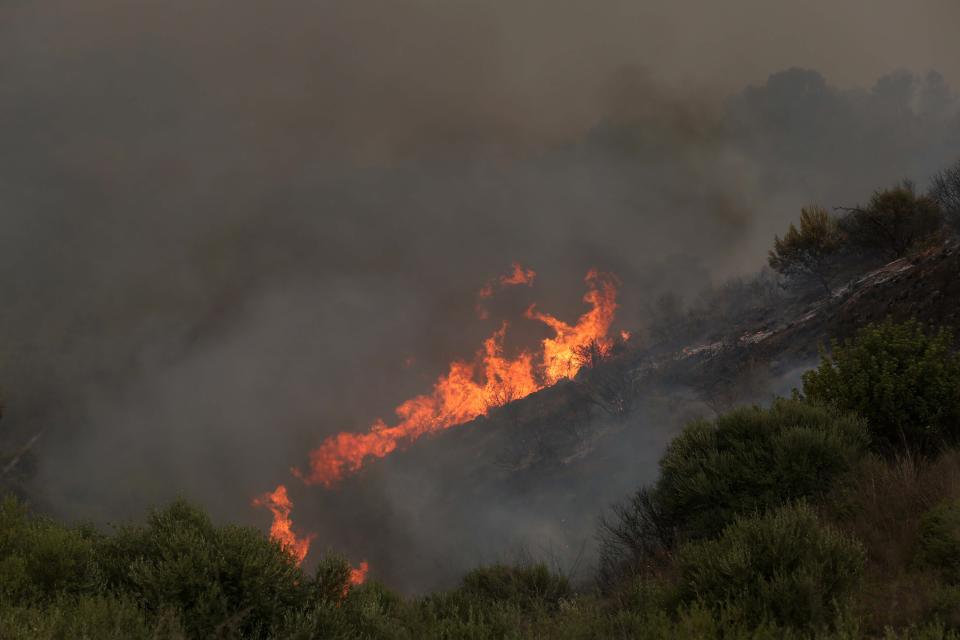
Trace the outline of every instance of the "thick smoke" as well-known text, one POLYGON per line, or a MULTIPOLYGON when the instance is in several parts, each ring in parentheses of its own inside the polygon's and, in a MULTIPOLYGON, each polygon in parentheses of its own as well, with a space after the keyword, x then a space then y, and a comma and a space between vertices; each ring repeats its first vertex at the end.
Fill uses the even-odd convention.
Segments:
MULTIPOLYGON (((504 11, 480 2, 145 2, 52 0, 0 4, 0 276, 6 300, 0 318, 0 383, 7 401, 3 446, 12 449, 42 430, 24 489, 36 503, 59 515, 103 521, 141 515, 145 507, 181 491, 223 517, 261 524, 267 515, 250 510, 250 497, 283 482, 325 434, 364 426, 408 396, 425 391, 450 359, 468 356, 504 316, 514 320, 529 301, 572 320, 580 311, 581 277, 591 265, 617 273, 623 281, 621 319, 626 328, 643 326, 646 308, 665 290, 690 296, 710 283, 758 268, 772 237, 809 201, 835 206, 867 199, 871 189, 908 177, 922 181, 960 151, 960 61, 953 32, 960 13, 955 2, 808 2, 789 9, 772 2, 514 2, 504 11), (516 259, 539 271, 537 287, 499 294, 485 323, 475 317, 475 291, 516 259)), ((520 492, 474 506, 500 534, 496 545, 450 557, 406 557, 411 550, 462 553, 469 526, 430 517, 460 486, 424 487, 427 476, 397 468, 394 476, 372 475, 349 519, 336 517, 335 497, 294 486, 295 520, 329 540, 394 565, 394 575, 419 562, 415 587, 510 546, 548 539, 538 518, 521 519, 520 492)), ((597 467, 590 494, 567 516, 588 532, 596 507, 652 474, 658 448, 651 443, 629 470, 621 457, 597 467)), ((514 347, 540 336, 517 319, 514 347)))

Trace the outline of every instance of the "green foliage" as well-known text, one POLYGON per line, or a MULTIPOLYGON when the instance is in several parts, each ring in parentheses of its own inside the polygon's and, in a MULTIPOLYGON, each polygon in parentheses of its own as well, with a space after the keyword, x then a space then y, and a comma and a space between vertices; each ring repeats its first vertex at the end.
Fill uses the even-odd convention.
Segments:
POLYGON ((178 500, 165 509, 152 514, 145 528, 127 528, 102 544, 106 556, 110 558, 110 581, 124 591, 134 594, 145 608, 155 613, 170 607, 179 611, 185 629, 191 637, 204 637, 229 629, 246 638, 266 636, 280 620, 286 610, 303 600, 302 573, 291 556, 255 529, 232 526, 216 528, 202 510, 178 500))
POLYGON ((960 629, 960 586, 954 585, 940 585, 932 593, 930 605, 926 613, 926 617, 936 620, 952 629, 960 629))
POLYGON ((776 271, 788 277, 812 277, 829 293, 831 289, 831 283, 838 271, 840 264, 840 256, 844 243, 844 235, 837 219, 821 207, 802 208, 799 230, 792 224, 783 238, 775 237, 774 247, 769 253, 769 265, 776 271))
POLYGON ((905 182, 892 188, 876 191, 867 206, 850 208, 843 225, 852 241, 868 252, 876 252, 891 260, 903 257, 919 242, 937 232, 943 224, 943 213, 935 199, 917 194, 912 183, 905 182))
POLYGON ((949 500, 938 505, 923 515, 920 521, 920 533, 917 552, 917 559, 923 565, 934 570, 950 585, 960 585, 960 500, 949 500))
POLYGON ((874 442, 882 450, 891 451, 908 447, 925 453, 938 449, 945 443, 956 443, 960 434, 960 357, 952 352, 953 336, 945 329, 928 336, 920 324, 913 321, 900 324, 889 321, 861 328, 854 339, 841 344, 834 342, 831 356, 824 355, 820 367, 803 375, 803 393, 810 400, 832 404, 843 410, 856 412, 867 419, 874 442))
POLYGON ((680 599, 687 602, 701 601, 715 607, 726 605, 751 628, 768 622, 800 629, 822 629, 834 626, 860 580, 865 560, 865 552, 860 544, 830 527, 820 523, 812 509, 803 502, 760 515, 739 518, 715 540, 686 544, 680 550, 678 562, 681 577, 677 586, 680 599))
POLYGON ((348 593, 334 601, 324 600, 313 602, 302 608, 290 610, 276 636, 288 640, 376 638, 414 638, 407 633, 408 621, 402 621, 398 618, 402 603, 398 597, 376 582, 372 582, 350 589, 348 593))
POLYGON ((660 462, 660 478, 652 489, 641 489, 628 504, 615 508, 615 519, 603 521, 600 573, 601 586, 608 589, 624 576, 644 571, 655 556, 673 547, 676 541, 704 539, 718 535, 737 515, 759 513, 801 498, 816 498, 825 494, 849 471, 869 446, 866 424, 859 418, 827 407, 781 398, 768 409, 753 407, 737 409, 711 422, 700 420, 689 425, 672 441, 660 462))
POLYGON ((498 564, 473 570, 464 577, 460 591, 465 595, 479 602, 494 602, 514 604, 522 609, 531 609, 541 606, 556 608, 562 600, 569 598, 574 594, 567 578, 551 573, 545 565, 540 564, 524 567, 520 567, 498 564))
POLYGON ((86 596, 78 598, 60 598, 42 606, 26 607, 0 607, 0 638, 40 640, 179 640, 184 637, 174 617, 162 617, 155 621, 149 619, 141 609, 129 599, 100 596, 86 596))
POLYGON ((334 554, 329 554, 318 563, 312 579, 309 584, 313 600, 320 602, 338 604, 344 594, 348 592, 350 585, 350 579, 351 567, 347 560, 341 556, 334 554))
POLYGON ((24 507, 10 496, 0 501, 0 597, 7 602, 28 605, 66 595, 76 595, 95 592, 101 579, 96 561, 94 543, 86 530, 63 527, 45 519, 29 518, 24 507))
POLYGON ((671 523, 683 539, 699 539, 716 535, 738 515, 759 512, 799 498, 818 496, 829 490, 834 480, 849 469, 867 447, 868 439, 864 422, 853 416, 840 414, 830 409, 791 400, 777 400, 769 410, 753 407, 737 409, 710 422, 700 421, 692 423, 669 446, 660 463, 661 477, 654 490, 664 519, 671 523))

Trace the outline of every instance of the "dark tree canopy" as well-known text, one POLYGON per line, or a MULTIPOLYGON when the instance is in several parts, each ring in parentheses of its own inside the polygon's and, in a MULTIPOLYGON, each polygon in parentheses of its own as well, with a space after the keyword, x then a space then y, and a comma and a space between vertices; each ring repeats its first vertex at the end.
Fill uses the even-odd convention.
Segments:
POLYGON ((783 238, 775 237, 774 247, 769 253, 769 265, 776 271, 788 277, 811 277, 823 287, 827 292, 831 292, 831 282, 838 272, 840 264, 840 253, 844 243, 844 237, 839 223, 835 217, 821 207, 813 206, 802 209, 799 229, 792 224, 783 238))
POLYGON ((929 196, 940 206, 947 221, 954 230, 960 231, 960 159, 955 164, 934 176, 929 196))
POLYGON ((844 208, 849 213, 843 224, 852 242, 868 253, 877 253, 889 260, 895 260, 905 256, 919 242, 937 232, 943 223, 943 214, 936 200, 928 196, 918 195, 912 182, 905 182, 892 188, 876 191, 866 207, 844 208))

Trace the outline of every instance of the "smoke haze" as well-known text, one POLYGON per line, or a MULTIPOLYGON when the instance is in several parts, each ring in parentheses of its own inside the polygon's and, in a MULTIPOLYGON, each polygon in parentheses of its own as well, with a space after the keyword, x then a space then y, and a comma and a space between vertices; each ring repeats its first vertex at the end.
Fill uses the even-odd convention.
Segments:
MULTIPOLYGON (((68 1, 0 0, 0 257, 0 382, 6 401, 2 446, 14 448, 43 428, 25 492, 53 513, 100 522, 141 515, 145 507, 182 492, 222 517, 263 525, 266 515, 250 509, 250 497, 275 487, 326 434, 362 428, 410 395, 424 392, 451 359, 469 357, 502 318, 516 319, 530 301, 569 321, 581 313, 582 275, 592 266, 617 273, 623 282, 618 327, 643 328, 648 307, 664 291, 692 296, 706 285, 759 268, 771 241, 807 202, 840 205, 866 200, 873 189, 909 177, 921 182, 960 154, 960 51, 956 39, 960 7, 954 0, 771 3, 767 0, 651 2, 438 2, 68 1), (476 318, 475 292, 516 260, 538 271, 536 287, 498 292, 486 322, 476 318)), ((336 496, 294 485, 295 521, 329 541, 403 569, 399 554, 417 549, 426 569, 408 584, 428 585, 433 567, 464 547, 455 522, 431 520, 430 512, 455 489, 424 486, 426 475, 393 464, 370 476, 348 518, 336 518, 336 496), (444 527, 452 536, 439 548, 425 532, 444 527)), ((653 427, 647 446, 606 490, 581 502, 595 506, 652 477, 661 433, 653 427)), ((524 523, 507 494, 502 511, 488 509, 490 527, 505 530, 503 548, 544 535, 536 518, 524 523)), ((543 336, 517 319, 510 335, 515 348, 543 336)), ((579 513, 587 530, 596 512, 579 513)))

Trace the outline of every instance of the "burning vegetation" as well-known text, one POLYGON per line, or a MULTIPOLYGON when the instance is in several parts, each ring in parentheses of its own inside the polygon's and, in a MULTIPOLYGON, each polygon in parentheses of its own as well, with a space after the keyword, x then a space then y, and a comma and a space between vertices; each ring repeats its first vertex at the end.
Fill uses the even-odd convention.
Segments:
POLYGON ((301 537, 294 533, 292 520, 290 516, 293 506, 285 486, 281 484, 274 491, 255 498, 252 503, 255 506, 268 508, 273 515, 273 520, 270 530, 270 537, 281 544, 281 546, 297 559, 298 563, 302 563, 308 552, 311 542, 317 536, 311 533, 301 537))
MULTIPOLYGON (((504 355, 503 342, 509 325, 505 323, 486 340, 473 361, 454 361, 447 372, 435 382, 432 392, 406 400, 395 409, 398 420, 391 426, 379 418, 366 433, 342 432, 325 440, 309 454, 309 467, 306 472, 294 468, 293 473, 309 485, 321 484, 330 487, 349 473, 359 470, 367 459, 384 457, 396 449, 400 443, 413 441, 425 434, 439 431, 470 421, 505 403, 522 398, 566 378, 573 378, 583 364, 577 351, 592 343, 607 351, 613 345, 608 333, 616 311, 616 278, 592 269, 584 278, 589 290, 582 299, 592 308, 571 325, 531 306, 525 314, 526 318, 542 322, 554 331, 554 335, 543 340, 536 354, 524 351, 513 357, 504 355)), ((532 281, 534 272, 514 264, 514 273, 502 280, 508 284, 532 281)))
MULTIPOLYGON (((524 314, 525 318, 543 323, 553 331, 553 336, 543 339, 537 352, 523 351, 511 357, 504 354, 504 342, 509 325, 505 322, 487 338, 473 360, 454 361, 447 372, 435 382, 432 392, 406 400, 395 409, 397 420, 392 426, 381 419, 376 420, 366 433, 342 432, 328 438, 309 454, 309 470, 292 469, 293 474, 308 485, 320 484, 329 488, 349 473, 359 470, 368 459, 385 457, 401 444, 472 420, 495 408, 530 395, 561 380, 573 378, 589 362, 582 357, 585 350, 608 354, 614 343, 608 335, 615 316, 618 280, 593 268, 585 276, 587 291, 582 300, 591 307, 572 325, 531 305, 524 314)), ((269 508, 273 515, 270 536, 302 563, 316 534, 296 535, 290 515, 293 506, 284 484, 272 491, 253 500, 253 505, 269 508)), ((496 280, 501 287, 533 284, 537 272, 513 262, 512 271, 496 280)), ((365 560, 350 570, 349 585, 363 584, 370 567, 365 560)), ((482 298, 492 297, 495 281, 489 281, 478 294, 482 298)))

